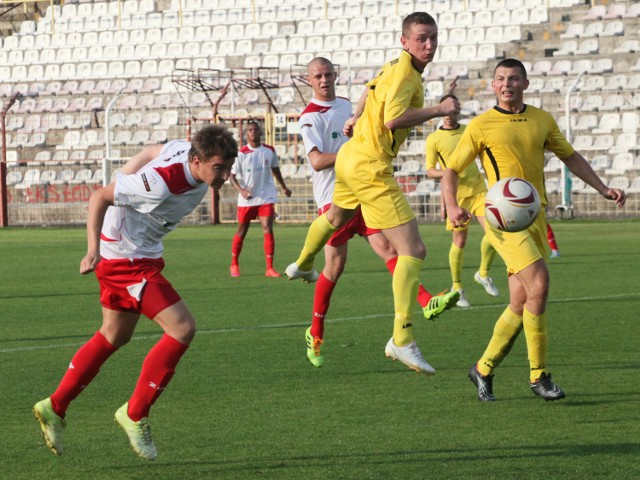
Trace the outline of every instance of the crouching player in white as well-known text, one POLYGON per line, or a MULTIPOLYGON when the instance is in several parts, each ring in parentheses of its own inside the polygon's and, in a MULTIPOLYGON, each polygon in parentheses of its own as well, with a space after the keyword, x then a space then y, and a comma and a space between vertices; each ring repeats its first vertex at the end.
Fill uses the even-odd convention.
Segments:
POLYGON ((48 447, 57 455, 63 452, 61 438, 68 406, 89 384, 109 357, 131 339, 141 313, 151 319, 163 329, 164 334, 146 356, 133 395, 115 412, 115 420, 127 434, 132 447, 139 456, 148 460, 155 460, 157 455, 148 420, 149 410, 172 378, 176 367, 194 337, 196 328, 194 318, 181 298, 161 272, 164 266, 162 238, 175 229, 178 223, 200 203, 210 187, 221 187, 228 178, 238 150, 237 144, 228 130, 219 126, 207 126, 194 135, 192 142, 175 141, 147 148, 132 158, 118 174, 113 183, 94 192, 90 198, 87 225, 88 250, 80 265, 80 274, 86 274, 95 271, 100 287, 103 321, 100 330, 75 353, 58 387, 51 396, 37 403, 33 409, 48 447))

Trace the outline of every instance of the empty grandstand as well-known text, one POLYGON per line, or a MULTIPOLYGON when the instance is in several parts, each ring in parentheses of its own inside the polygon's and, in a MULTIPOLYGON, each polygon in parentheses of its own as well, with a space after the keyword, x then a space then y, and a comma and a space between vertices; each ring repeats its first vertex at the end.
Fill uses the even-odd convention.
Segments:
MULTIPOLYGON (((90 192, 109 179, 113 169, 143 146, 185 137, 205 122, 225 122, 241 138, 244 124, 250 117, 265 120, 267 143, 274 144, 294 195, 278 204, 279 222, 308 222, 315 217, 308 169, 296 129, 298 116, 312 92, 305 82, 304 65, 315 56, 329 57, 339 68, 338 94, 355 101, 381 65, 398 55, 401 19, 416 9, 430 12, 438 20, 440 43, 437 58, 424 74, 425 103, 435 103, 453 78, 457 76, 463 116, 469 118, 494 106, 490 77, 498 58, 513 57, 523 60, 531 76, 527 102, 554 113, 561 128, 602 176, 631 190, 627 208, 618 211, 575 179, 570 188, 558 159, 549 158, 546 171, 551 213, 591 216, 637 215, 639 210, 640 144, 639 138, 640 82, 640 4, 636 1, 587 2, 578 0, 352 0, 313 2, 309 0, 178 0, 70 1, 58 2, 0 2, 0 101, 3 105, 2 146, 6 225, 83 224, 90 192)), ((424 168, 424 140, 437 126, 436 121, 415 129, 396 161, 397 174, 422 221, 440 221, 439 185, 426 179, 424 168)), ((235 193, 225 185, 215 208, 210 197, 186 220, 195 223, 235 220, 235 193)))

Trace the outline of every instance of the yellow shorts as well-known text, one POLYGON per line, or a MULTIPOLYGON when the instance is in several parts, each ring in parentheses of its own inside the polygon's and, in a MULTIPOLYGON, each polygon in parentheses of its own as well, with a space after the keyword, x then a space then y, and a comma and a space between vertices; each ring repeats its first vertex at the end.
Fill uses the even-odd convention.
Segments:
POLYGON ((509 275, 515 273, 519 272, 531 264, 540 259, 546 259, 548 256, 547 243, 547 228, 546 217, 543 208, 532 225, 526 230, 519 232, 504 232, 494 229, 487 222, 485 232, 486 236, 492 245, 504 261, 509 275))
MULTIPOLYGON (((485 199, 486 192, 474 196, 459 198, 459 206, 470 212, 475 217, 484 217, 485 199)), ((448 217, 447 216, 446 225, 446 231, 467 231, 470 221, 465 226, 459 227, 453 227, 453 226, 448 217)))
POLYGON ((388 229, 404 224, 415 218, 414 213, 395 179, 393 173, 393 168, 390 161, 374 157, 359 151, 355 151, 348 142, 339 149, 335 166, 336 178, 333 197, 333 203, 344 209, 354 209, 361 205, 362 214, 368 227, 378 229, 388 229))

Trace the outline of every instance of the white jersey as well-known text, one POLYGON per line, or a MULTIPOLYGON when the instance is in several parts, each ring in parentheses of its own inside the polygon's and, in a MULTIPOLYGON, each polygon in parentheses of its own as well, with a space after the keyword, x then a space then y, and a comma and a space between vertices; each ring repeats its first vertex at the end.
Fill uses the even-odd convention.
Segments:
MULTIPOLYGON (((339 96, 335 100, 326 102, 313 98, 302 113, 299 120, 299 129, 304 143, 306 156, 316 147, 321 153, 336 153, 339 149, 348 139, 342 132, 345 123, 352 115, 352 106, 350 101, 339 96)), ((332 199, 335 181, 335 172, 333 167, 318 171, 312 170, 313 193, 319 209, 331 203, 332 199)))
POLYGON ((188 154, 192 144, 185 141, 171 141, 163 147, 158 157, 150 162, 133 175, 118 173, 115 181, 114 206, 109 207, 106 213, 101 234, 101 257, 108 259, 135 258, 161 258, 163 250, 162 239, 168 233, 176 228, 177 224, 201 202, 209 187, 207 183, 198 183, 193 177, 189 169, 188 154))
POLYGON ((258 206, 266 204, 276 203, 277 195, 272 169, 279 166, 278 159, 273 146, 262 144, 255 149, 248 145, 243 146, 239 151, 238 156, 230 172, 241 178, 236 178, 241 187, 250 191, 253 197, 247 200, 238 193, 238 207, 245 207, 258 206))

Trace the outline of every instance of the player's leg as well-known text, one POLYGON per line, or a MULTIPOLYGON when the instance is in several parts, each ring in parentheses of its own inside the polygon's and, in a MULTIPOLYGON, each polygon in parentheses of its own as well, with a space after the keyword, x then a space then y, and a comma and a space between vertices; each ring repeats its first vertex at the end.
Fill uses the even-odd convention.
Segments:
POLYGON ((273 229, 275 214, 272 203, 268 206, 263 206, 270 208, 263 209, 266 211, 261 210, 259 218, 263 231, 263 247, 265 255, 266 268, 265 272, 265 276, 270 277, 280 277, 280 274, 274 269, 273 264, 275 249, 275 239, 273 229))
POLYGON ((59 385, 51 396, 37 403, 33 410, 40 424, 45 442, 54 453, 61 454, 63 450, 61 440, 62 430, 65 424, 64 420, 69 404, 86 388, 99 372, 101 367, 114 352, 129 341, 134 331, 139 317, 138 313, 115 311, 103 307, 103 323, 100 330, 96 332, 92 338, 76 351, 59 385))
POLYGON ((547 240, 548 244, 551 249, 551 253, 550 257, 555 258, 560 256, 560 253, 559 248, 556 241, 554 233, 550 225, 550 224, 547 223, 547 240))
POLYGON ((523 311, 523 323, 530 366, 530 379, 532 391, 546 400, 557 400, 565 397, 564 392, 551 381, 551 376, 547 369, 548 322, 546 312, 546 306, 549 284, 549 274, 545 261, 540 259, 522 270, 515 275, 525 291, 527 296, 523 311))
POLYGON ((232 252, 230 270, 230 275, 233 277, 240 277, 239 259, 243 246, 244 240, 247 234, 250 224, 251 219, 250 214, 250 207, 238 207, 238 228, 232 240, 232 252))
POLYGON ((133 449, 139 456, 148 460, 155 460, 158 454, 152 438, 148 418, 150 409, 167 386, 173 376, 177 366, 193 338, 196 330, 194 318, 178 294, 164 277, 158 276, 146 285, 141 301, 142 313, 163 328, 164 334, 148 353, 143 362, 140 374, 132 395, 128 401, 117 410, 115 420, 125 432, 133 449))
POLYGON ((329 210, 315 219, 310 226, 300 255, 296 261, 288 266, 285 272, 289 279, 301 278, 306 281, 314 283, 317 279, 317 273, 313 270, 313 266, 316 255, 321 251, 333 233, 348 222, 354 215, 355 209, 346 209, 331 203, 329 210))
POLYGON ((468 308, 470 305, 465 295, 462 282, 462 275, 464 256, 464 249, 466 245, 467 235, 467 230, 465 226, 461 229, 452 229, 452 241, 449 253, 449 261, 452 280, 452 291, 457 291, 460 297, 457 303, 457 307, 468 308))
MULTIPOLYGON (((423 311, 424 317, 432 321, 443 312, 455 304, 457 300, 457 294, 447 291, 441 293, 435 296, 428 291, 420 281, 418 288, 417 300, 423 311)), ((398 261, 398 255, 395 249, 387 239, 382 232, 378 230, 368 229, 368 234, 364 235, 365 240, 369 243, 374 251, 384 262, 391 274, 393 275, 398 261)))
POLYGON ((492 388, 493 373, 510 351, 523 326, 523 319, 522 312, 526 298, 526 294, 520 283, 515 277, 511 276, 509 280, 510 292, 510 304, 502 313, 494 327, 492 336, 480 360, 470 369, 469 378, 476 386, 478 390, 478 399, 482 401, 495 401, 492 388))
MULTIPOLYGON (((490 270, 495 258, 496 252, 485 234, 482 239, 480 247, 481 257, 479 270, 474 275, 475 282, 482 286, 489 295, 494 296, 498 296, 499 292, 492 279, 490 276, 490 270)), ((477 216, 478 221, 484 229, 485 227, 485 221, 484 216, 477 216)))
POLYGON ((385 236, 398 253, 398 260, 394 271, 392 284, 394 295, 395 314, 394 331, 394 341, 397 346, 404 346, 413 341, 413 336, 411 319, 413 307, 417 294, 419 282, 419 274, 422 263, 426 255, 426 249, 419 233, 417 221, 414 219, 406 223, 392 228, 382 230, 385 236))
POLYGON ((330 306, 331 297, 338 280, 342 273, 347 259, 347 247, 347 242, 335 245, 327 244, 324 249, 325 261, 325 265, 323 270, 320 274, 315 286, 312 318, 311 325, 305 332, 305 336, 307 351, 307 357, 313 366, 319 367, 323 366, 324 358, 321 352, 321 347, 324 342, 324 322, 330 306))

